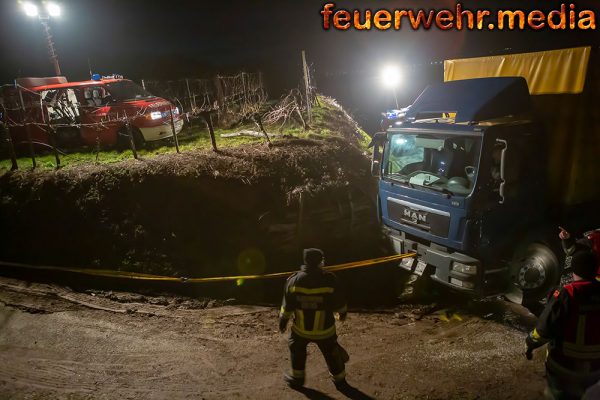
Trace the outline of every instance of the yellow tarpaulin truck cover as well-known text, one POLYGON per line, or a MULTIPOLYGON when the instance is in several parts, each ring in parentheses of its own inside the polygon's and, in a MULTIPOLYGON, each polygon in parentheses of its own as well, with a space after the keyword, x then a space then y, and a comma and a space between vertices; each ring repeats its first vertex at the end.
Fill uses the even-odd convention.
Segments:
POLYGON ((581 47, 557 50, 452 60, 445 60, 444 65, 444 81, 451 81, 487 77, 520 76, 527 80, 537 116, 544 126, 544 133, 548 154, 548 194, 554 202, 570 205, 600 201, 600 85, 598 59, 590 47, 581 47))
POLYGON ((566 49, 528 53, 450 60, 444 61, 444 81, 451 81, 476 78, 491 77, 503 77, 520 76, 526 79, 531 95, 568 93, 577 94, 583 91, 586 78, 587 68, 591 51, 591 47, 579 47, 566 49))

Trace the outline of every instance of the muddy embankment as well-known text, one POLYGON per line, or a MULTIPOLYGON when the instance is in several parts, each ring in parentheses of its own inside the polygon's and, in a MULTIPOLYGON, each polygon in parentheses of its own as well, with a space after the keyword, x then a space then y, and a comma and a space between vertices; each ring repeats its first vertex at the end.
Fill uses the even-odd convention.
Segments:
MULTIPOLYGON (((115 269, 173 276, 199 277, 256 274, 288 270, 301 262, 301 249, 310 246, 321 247, 326 253, 328 265, 382 255, 382 244, 376 215, 375 184, 369 173, 369 161, 363 150, 343 138, 332 137, 311 139, 286 138, 275 142, 271 148, 259 144, 213 152, 208 151, 163 155, 140 161, 130 160, 110 165, 75 166, 56 171, 17 171, 0 176, 0 216, 3 238, 0 242, 0 259, 31 264, 115 269)), ((375 270, 346 273, 351 291, 365 293, 364 281, 369 281, 370 292, 381 292, 381 285, 390 285, 385 266, 375 270)), ((271 284, 249 281, 242 289, 231 284, 223 289, 225 295, 239 296, 241 291, 272 293, 271 284)), ((281 281, 276 286, 279 294, 281 281)))

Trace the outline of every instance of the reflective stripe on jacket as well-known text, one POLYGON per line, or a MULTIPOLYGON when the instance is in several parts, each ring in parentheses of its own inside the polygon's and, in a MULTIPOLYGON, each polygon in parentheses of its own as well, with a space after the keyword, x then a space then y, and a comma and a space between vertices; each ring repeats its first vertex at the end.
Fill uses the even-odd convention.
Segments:
POLYGON ((539 320, 536 328, 531 336, 533 342, 550 341, 547 366, 559 373, 569 370, 573 374, 584 375, 596 374, 600 372, 600 283, 592 281, 576 281, 554 292, 539 320))
POLYGON ((334 313, 346 313, 346 302, 344 293, 334 273, 327 272, 318 267, 310 267, 302 266, 300 271, 290 277, 286 282, 280 315, 285 318, 293 318, 292 331, 302 337, 313 340, 325 339, 332 336, 336 333, 334 313))
POLYGON ((564 287, 569 299, 569 312, 565 318, 562 343, 557 348, 553 355, 557 362, 563 361, 574 366, 576 370, 583 370, 587 372, 600 370, 600 285, 587 281, 577 281, 564 287))

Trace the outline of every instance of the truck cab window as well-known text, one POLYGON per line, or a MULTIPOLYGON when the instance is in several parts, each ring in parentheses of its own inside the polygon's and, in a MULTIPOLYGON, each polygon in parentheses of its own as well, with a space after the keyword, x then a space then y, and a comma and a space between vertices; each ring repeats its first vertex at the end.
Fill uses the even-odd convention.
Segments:
POLYGON ((415 136, 397 136, 390 142, 389 153, 389 157, 386 164, 386 171, 390 174, 399 174, 421 169, 423 160, 424 148, 415 146, 415 136))
POLYGON ((479 150, 482 141, 476 137, 466 137, 451 135, 420 135, 404 133, 394 133, 391 137, 384 154, 384 176, 392 180, 415 187, 461 195, 468 195, 471 191, 478 164, 479 150))

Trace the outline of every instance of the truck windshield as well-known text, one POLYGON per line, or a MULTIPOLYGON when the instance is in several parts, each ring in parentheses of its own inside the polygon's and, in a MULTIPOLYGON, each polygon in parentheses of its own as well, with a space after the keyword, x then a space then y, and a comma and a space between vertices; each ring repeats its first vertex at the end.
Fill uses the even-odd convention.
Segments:
POLYGON ((124 80, 120 81, 106 84, 106 87, 111 96, 114 101, 123 101, 145 99, 152 98, 156 97, 138 85, 131 81, 124 80))
POLYGON ((466 196, 472 191, 477 170, 482 138, 466 136, 395 133, 390 135, 384 154, 383 177, 409 186, 427 190, 437 191, 453 195, 466 196))

